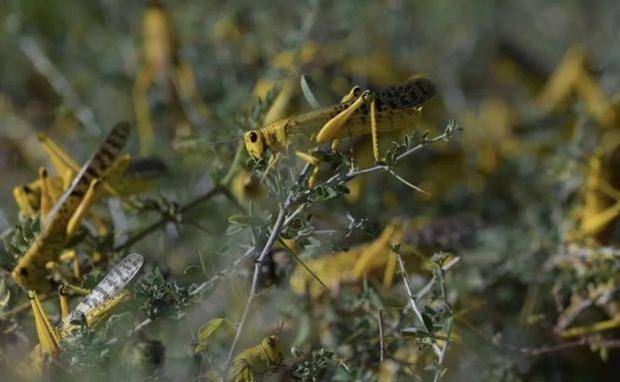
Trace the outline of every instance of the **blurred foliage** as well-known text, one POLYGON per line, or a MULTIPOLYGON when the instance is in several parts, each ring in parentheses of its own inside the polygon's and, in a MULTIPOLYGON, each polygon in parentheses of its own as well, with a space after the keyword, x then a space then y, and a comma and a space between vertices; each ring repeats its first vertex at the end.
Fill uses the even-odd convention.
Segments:
MULTIPOLYGON (((76 253, 82 275, 68 259, 50 267, 48 279, 90 287, 130 250, 144 254, 146 265, 130 288, 132 297, 95 328, 84 327, 62 341, 62 350, 43 370, 55 380, 172 380, 219 381, 241 368, 259 380, 348 381, 438 380, 543 381, 614 380, 620 342, 620 202, 619 143, 620 47, 617 43, 620 3, 612 1, 354 1, 135 1, 7 1, 0 2, 0 231, 4 245, 0 250, 0 375, 12 378, 38 340, 25 290, 14 283, 9 272, 40 231, 40 216, 25 217, 13 198, 13 189, 36 180, 40 165, 53 169, 36 133, 47 135, 82 165, 117 121, 129 120, 134 128, 126 152, 138 161, 153 157, 167 168, 145 192, 121 200, 112 196, 97 202, 61 256, 76 253), (243 133, 277 120, 336 102, 355 85, 375 90, 421 76, 430 78, 439 90, 412 127, 380 135, 384 160, 375 165, 368 136, 347 140, 337 153, 325 149, 316 153, 321 167, 316 188, 299 175, 303 165, 289 149, 266 177, 267 162, 250 159, 243 145, 243 133), (282 362, 261 345, 276 334, 282 362), (377 165, 378 170, 352 177, 348 174, 377 165), (371 265, 357 274, 361 258, 371 265)), ((40 296, 53 324, 60 320, 56 292, 40 296)), ((80 299, 71 295, 71 307, 80 299)))

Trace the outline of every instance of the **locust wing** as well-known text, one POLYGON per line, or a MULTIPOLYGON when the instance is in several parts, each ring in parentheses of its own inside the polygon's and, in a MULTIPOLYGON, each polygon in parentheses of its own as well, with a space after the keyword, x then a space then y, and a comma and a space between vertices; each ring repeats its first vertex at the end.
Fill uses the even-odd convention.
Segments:
POLYGON ((97 322, 103 315, 125 297, 124 289, 131 281, 142 267, 144 259, 140 254, 132 253, 123 258, 84 298, 64 321, 65 326, 75 321, 79 321, 82 315, 86 317, 87 323, 90 325, 97 322))
POLYGON ((32 289, 41 292, 47 292, 51 288, 45 277, 45 263, 57 260, 60 252, 68 238, 67 229, 71 219, 77 210, 94 180, 101 179, 113 163, 126 143, 130 132, 130 125, 126 123, 118 123, 113 128, 99 148, 85 164, 55 205, 42 225, 42 230, 22 257, 11 274, 17 283, 28 289, 32 289))

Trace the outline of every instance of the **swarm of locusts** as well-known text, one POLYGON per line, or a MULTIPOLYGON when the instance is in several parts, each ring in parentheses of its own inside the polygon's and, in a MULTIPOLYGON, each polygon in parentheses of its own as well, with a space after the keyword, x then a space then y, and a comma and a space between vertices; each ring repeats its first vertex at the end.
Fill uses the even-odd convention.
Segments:
MULTIPOLYGON (((11 16, 1 24, 12 41, 0 49, 11 49, 6 66, 28 74, 0 84, 1 239, 0 268, 0 381, 42 380, 319 381, 604 380, 614 375, 620 320, 620 172, 619 96, 614 59, 594 54, 588 44, 568 43, 562 55, 554 48, 530 49, 502 30, 491 34, 473 27, 481 19, 493 26, 517 8, 466 2, 453 8, 446 24, 443 6, 410 2, 313 2, 291 5, 220 4, 150 0, 144 4, 72 4, 69 18, 59 6, 0 5, 11 16), (58 33, 31 33, 37 24, 73 25, 83 36, 62 37, 62 56, 53 51, 58 33), (106 54, 83 62, 85 54, 106 54)), ((570 5, 555 5, 540 14, 559 16, 570 26, 570 5)), ((548 23, 531 12, 519 21, 536 26, 548 23)), ((535 42, 525 31, 523 41, 535 42)))

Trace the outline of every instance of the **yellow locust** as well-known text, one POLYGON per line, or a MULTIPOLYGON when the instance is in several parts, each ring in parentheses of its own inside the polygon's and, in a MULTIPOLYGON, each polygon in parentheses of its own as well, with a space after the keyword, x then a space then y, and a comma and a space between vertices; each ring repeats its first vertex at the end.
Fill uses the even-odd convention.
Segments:
MULTIPOLYGON (((80 166, 58 145, 50 138, 42 133, 37 133, 37 139, 48 156, 57 176, 51 177, 44 167, 40 167, 38 179, 25 185, 18 186, 13 189, 13 195, 21 214, 33 218, 40 212, 42 220, 46 217, 53 205, 59 200, 63 193, 69 186, 74 177, 80 170, 80 166)), ((116 196, 124 199, 128 196, 146 191, 154 186, 154 179, 166 171, 165 166, 162 162, 154 158, 142 158, 134 159, 128 154, 117 158, 107 172, 102 191, 95 196, 95 200, 105 196, 116 196)))
POLYGON ((280 339, 278 335, 272 335, 263 339, 260 344, 244 350, 234 358, 232 368, 228 376, 227 381, 232 382, 252 382, 262 380, 258 378, 266 373, 276 370, 282 364, 283 354, 280 343, 280 339))
POLYGON ((25 361, 16 370, 22 377, 39 378, 43 368, 45 358, 56 357, 61 350, 61 340, 70 334, 79 327, 76 323, 84 319, 87 326, 92 327, 101 321, 107 313, 128 297, 128 292, 124 289, 139 271, 144 261, 143 257, 137 253, 133 253, 126 256, 87 294, 71 313, 69 313, 66 291, 67 286, 60 286, 60 300, 61 322, 56 328, 50 322, 37 296, 35 291, 27 291, 33 313, 39 343, 33 350, 25 361))
MULTIPOLYGON (((362 91, 359 86, 354 87, 341 99, 340 103, 315 110, 308 113, 284 119, 273 123, 263 128, 247 132, 243 138, 249 155, 258 160, 264 159, 267 149, 271 152, 267 171, 274 165, 293 139, 297 137, 309 137, 314 146, 332 142, 332 149, 336 149, 339 139, 370 134, 372 138, 373 154, 376 161, 380 159, 378 131, 385 132, 403 129, 409 126, 420 113, 423 104, 435 95, 436 91, 435 85, 427 78, 416 78, 398 86, 389 87, 378 91, 362 91)), ((296 154, 302 159, 316 166, 319 161, 310 154, 297 151, 296 154)), ((310 184, 314 183, 318 171, 316 167, 310 179, 310 184)))
MULTIPOLYGON (((12 272, 12 276, 16 283, 28 289, 44 292, 49 291, 51 285, 46 278, 46 264, 51 261, 57 262, 61 252, 68 241, 79 226, 86 212, 94 200, 96 194, 103 180, 124 146, 130 133, 130 127, 128 123, 119 123, 113 127, 106 139, 94 154, 81 169, 61 196, 48 213, 41 217, 41 231, 20 259, 12 272)), ((47 186, 46 177, 42 176, 42 187, 47 186)))
POLYGON ((171 17, 168 11, 160 1, 149 1, 144 13, 142 24, 142 37, 143 41, 142 54, 143 62, 136 77, 133 89, 133 98, 140 145, 142 154, 149 154, 153 151, 153 147, 155 135, 152 120, 149 101, 149 89, 155 85, 163 86, 173 91, 174 96, 170 98, 171 105, 179 115, 179 119, 173 124, 178 135, 186 135, 190 133, 190 120, 201 122, 209 117, 209 111, 199 96, 195 74, 189 64, 184 61, 178 53, 179 44, 174 32, 171 17))
POLYGON ((584 198, 579 224, 577 230, 574 234, 575 239, 593 238, 600 243, 605 244, 609 243, 614 223, 620 215, 620 197, 618 169, 618 158, 620 158, 620 145, 617 145, 614 149, 606 153, 599 149, 590 157, 587 174, 585 180, 584 198))
POLYGON ((397 260, 392 247, 397 244, 400 248, 400 253, 404 255, 414 255, 422 265, 427 261, 429 255, 437 250, 448 250, 462 246, 474 236, 479 223, 473 216, 466 214, 439 218, 428 221, 413 219, 396 218, 387 225, 379 236, 374 240, 356 245, 347 250, 310 260, 306 264, 317 276, 311 275, 304 269, 299 266, 292 274, 289 281, 291 289, 295 294, 302 295, 307 293, 313 298, 318 298, 327 291, 317 280, 321 280, 329 288, 336 290, 337 286, 357 283, 365 277, 382 278, 384 286, 389 287, 393 284, 397 266, 397 260))

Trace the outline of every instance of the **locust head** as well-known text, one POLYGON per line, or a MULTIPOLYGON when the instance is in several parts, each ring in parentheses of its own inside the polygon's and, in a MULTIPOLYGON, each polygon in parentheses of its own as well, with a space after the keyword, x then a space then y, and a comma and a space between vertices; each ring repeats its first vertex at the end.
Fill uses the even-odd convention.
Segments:
POLYGON ((265 354, 269 360, 270 366, 277 366, 281 364, 283 356, 282 348, 281 348, 279 336, 277 335, 272 335, 263 339, 261 344, 265 354))
POLYGON ((263 135, 260 130, 253 130, 248 132, 244 135, 244 139, 247 151, 253 158, 259 160, 263 159, 265 152, 265 143, 263 135))

